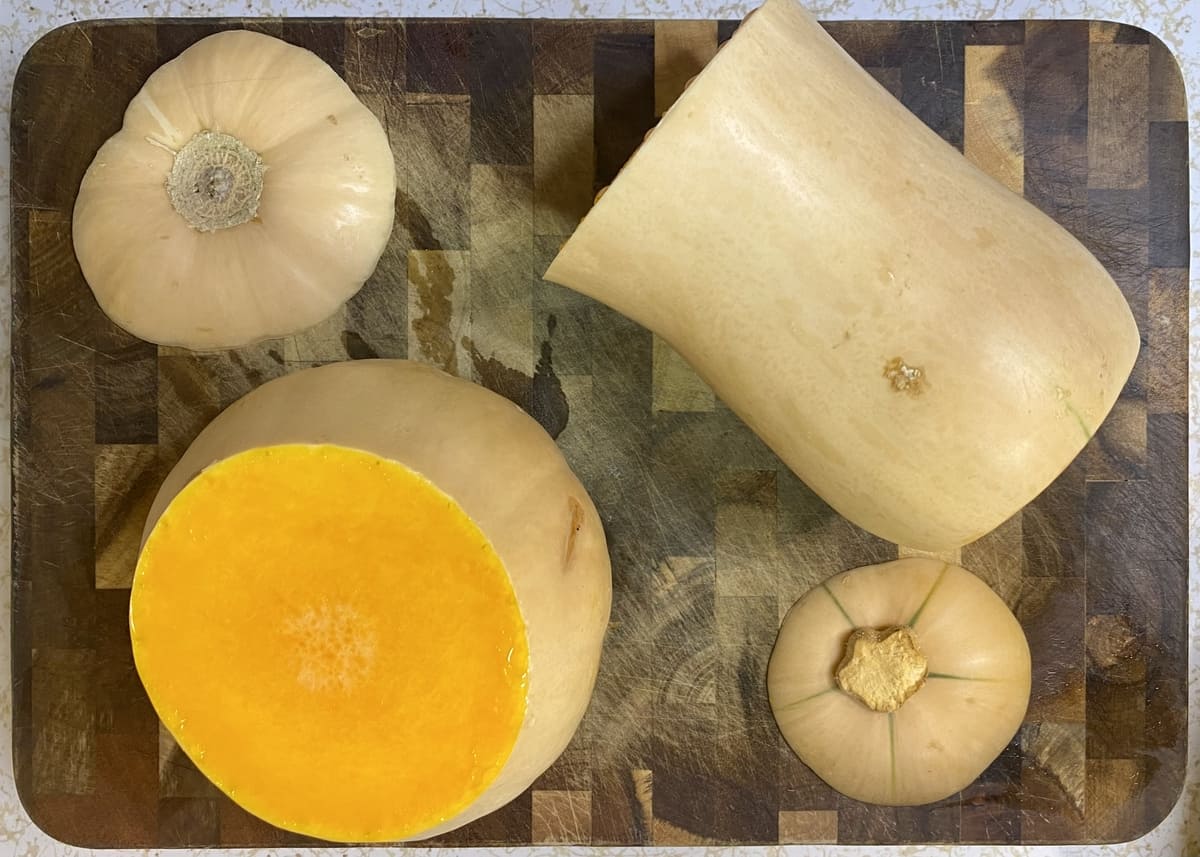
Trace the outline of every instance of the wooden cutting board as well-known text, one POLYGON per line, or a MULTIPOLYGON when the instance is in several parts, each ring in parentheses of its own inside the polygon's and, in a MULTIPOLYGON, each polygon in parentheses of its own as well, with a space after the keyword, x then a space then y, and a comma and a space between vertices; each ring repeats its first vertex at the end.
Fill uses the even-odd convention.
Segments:
POLYGON ((948 141, 1066 225, 1106 264, 1127 295, 1143 335, 1142 356, 1114 412, 1087 449, 1050 489, 997 531, 961 551, 961 561, 993 585, 1022 620, 1034 654, 1034 691, 1024 727, 999 759, 966 791, 931 806, 896 809, 862 805, 833 793, 788 751, 771 719, 763 670, 783 611, 812 584, 838 571, 908 552, 849 525, 812 494, 651 334, 609 310, 538 277, 593 198, 735 24, 710 22, 263 20, 84 23, 57 30, 35 45, 20 68, 13 101, 14 339, 14 742, 18 790, 33 819, 55 838, 87 846, 280 845, 306 841, 258 822, 215 791, 161 729, 133 670, 127 630, 128 595, 139 532, 159 480, 200 428, 223 407, 265 380, 315 363, 380 356, 424 359, 476 380, 524 405, 557 439, 605 518, 614 564, 615 604, 596 694, 584 724, 561 760, 509 807, 438 840, 438 844, 590 843, 675 845, 697 843, 1099 842, 1135 838, 1160 821, 1178 796, 1185 768, 1186 574, 1187 143, 1182 79, 1164 45, 1135 28, 1086 22, 842 23, 828 29, 875 77, 948 141), (341 314, 305 334, 219 355, 196 355, 146 344, 117 329, 98 311, 71 252, 71 207, 83 170, 149 72, 199 38, 228 26, 250 26, 312 49, 333 66, 385 123, 398 159, 396 231, 375 275, 341 314))

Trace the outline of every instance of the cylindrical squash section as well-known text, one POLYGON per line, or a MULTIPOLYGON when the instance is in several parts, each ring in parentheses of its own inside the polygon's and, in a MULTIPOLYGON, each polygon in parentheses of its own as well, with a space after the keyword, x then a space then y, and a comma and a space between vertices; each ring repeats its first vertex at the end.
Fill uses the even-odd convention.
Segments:
POLYGON ((545 277, 602 301, 662 335, 800 477, 846 518, 891 541, 929 550, 953 548, 986 534, 1035 497, 1070 463, 1103 422, 1131 371, 1139 346, 1138 330, 1124 298, 1099 261, 1053 220, 975 168, 876 83, 793 0, 768 0, 741 27, 668 112, 555 258, 545 277))

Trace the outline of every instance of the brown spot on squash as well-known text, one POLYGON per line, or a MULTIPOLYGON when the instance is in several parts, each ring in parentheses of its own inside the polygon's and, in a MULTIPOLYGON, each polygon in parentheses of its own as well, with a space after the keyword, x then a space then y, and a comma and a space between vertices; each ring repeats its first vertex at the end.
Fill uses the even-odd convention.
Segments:
POLYGON ((569 568, 573 555, 577 538, 582 529, 584 521, 584 510, 582 504, 574 497, 568 497, 569 516, 569 523, 564 560, 564 571, 569 568))
POLYGON ((984 227, 976 227, 974 231, 976 242, 976 246, 980 249, 987 249, 993 246, 997 243, 996 237, 992 231, 984 227))
POLYGON ((331 124, 336 126, 338 123, 337 117, 333 114, 328 114, 325 119, 331 124))
POLYGON ((924 391, 927 381, 923 368, 909 365, 900 357, 893 357, 884 364, 883 377, 888 380, 894 392, 904 392, 914 397, 921 395, 924 391))

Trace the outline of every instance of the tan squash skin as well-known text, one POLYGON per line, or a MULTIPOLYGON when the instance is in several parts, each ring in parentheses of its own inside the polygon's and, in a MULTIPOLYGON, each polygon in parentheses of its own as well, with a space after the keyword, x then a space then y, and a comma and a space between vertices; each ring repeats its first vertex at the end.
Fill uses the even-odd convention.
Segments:
POLYGON ((495 810, 518 795, 563 752, 585 711, 595 680, 611 602, 610 564, 602 525, 588 494, 572 473, 554 442, 533 419, 507 400, 479 386, 421 364, 397 360, 369 360, 333 364, 292 374, 268 383, 234 403, 203 430, 165 480, 150 510, 143 542, 172 498, 200 471, 211 463, 256 446, 292 443, 330 443, 361 449, 402 463, 424 475, 459 503, 489 539, 507 568, 526 624, 529 653, 529 688, 524 722, 510 757, 497 779, 462 813, 412 839, 444 833, 495 810))
POLYGON ((1106 417, 1130 372, 1139 348, 1138 330, 1122 294, 1098 261, 1051 219, 974 167, 884 90, 792 0, 767 0, 703 71, 621 172, 553 262, 545 277, 603 301, 664 337, 800 477, 846 518, 891 541, 931 551, 957 547, 995 528, 1043 490, 1074 458, 1106 417), (904 366, 921 369, 919 383, 905 383, 904 366))
MULTIPOLYGON (((258 32, 227 30, 202 39, 153 72, 125 110, 121 129, 103 144, 84 175, 73 211, 72 240, 81 269, 104 313, 135 336, 157 343, 203 350, 237 347, 266 338, 289 335, 326 319, 358 291, 372 273, 390 237, 395 212, 395 158, 380 122, 333 69, 312 52, 258 32), (252 219, 204 232, 175 205, 168 189, 177 156, 205 131, 230 135, 262 159, 261 194, 252 219)), ((238 172, 234 199, 255 183, 238 172)))
POLYGON ((1031 685, 1031 659, 1023 629, 1005 604, 983 581, 962 567, 927 558, 910 558, 846 571, 814 587, 794 604, 783 621, 768 667, 767 686, 773 713, 788 744, 816 774, 838 791, 857 800, 886 805, 920 805, 947 798, 972 783, 1004 749, 1020 727, 1027 709, 1031 685), (911 629, 927 662, 928 679, 891 714, 873 710, 835 685, 835 674, 844 656, 848 636, 857 627, 882 628, 900 625, 911 629))

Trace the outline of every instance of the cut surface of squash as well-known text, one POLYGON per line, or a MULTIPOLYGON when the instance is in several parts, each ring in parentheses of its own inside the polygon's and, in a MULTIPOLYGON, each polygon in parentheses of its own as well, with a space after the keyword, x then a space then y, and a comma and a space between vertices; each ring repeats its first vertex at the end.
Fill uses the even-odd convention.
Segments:
POLYGON ((131 596, 131 631, 137 669, 158 713, 182 748, 205 774, 247 810, 280 827, 340 841, 397 841, 452 817, 478 797, 498 775, 513 749, 525 715, 529 655, 525 624, 506 568, 487 538, 456 501, 410 467, 370 453, 333 445, 288 444, 251 449, 210 465, 176 495, 144 543, 131 596))

